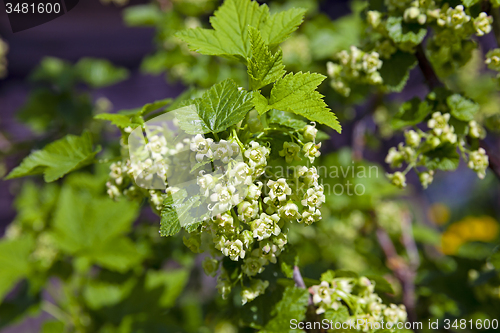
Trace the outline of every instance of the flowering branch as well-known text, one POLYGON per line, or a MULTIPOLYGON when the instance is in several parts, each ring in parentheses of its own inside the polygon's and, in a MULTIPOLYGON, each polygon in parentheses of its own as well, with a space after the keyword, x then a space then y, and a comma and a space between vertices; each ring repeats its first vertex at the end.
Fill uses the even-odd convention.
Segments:
MULTIPOLYGON (((432 90, 437 87, 443 86, 443 84, 439 79, 436 74, 431 64, 425 55, 422 44, 417 46, 416 55, 418 62, 419 68, 420 68, 430 90, 432 90)), ((484 140, 480 139, 479 142, 480 146, 486 151, 489 158, 489 163, 488 167, 495 175, 500 180, 500 159, 496 156, 492 154, 491 150, 486 149, 484 140)), ((494 30, 495 34, 497 37, 497 42, 500 47, 500 27, 499 25, 498 30, 494 30)), ((495 16, 495 21, 500 25, 500 13, 494 8, 492 8, 492 12, 496 12, 498 17, 498 22, 495 16)))

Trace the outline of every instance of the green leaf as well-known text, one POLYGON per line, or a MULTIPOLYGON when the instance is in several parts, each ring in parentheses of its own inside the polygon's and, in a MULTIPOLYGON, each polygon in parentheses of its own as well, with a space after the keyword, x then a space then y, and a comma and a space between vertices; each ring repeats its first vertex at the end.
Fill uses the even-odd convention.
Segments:
POLYGON ((47 321, 45 322, 44 322, 41 328, 41 333, 64 333, 65 331, 65 326, 64 322, 56 321, 47 321))
POLYGON ((488 260, 495 268, 498 271, 500 271, 500 252, 497 251, 492 255, 491 256, 488 260))
POLYGON ((149 103, 143 106, 138 114, 139 115, 145 115, 149 113, 157 110, 166 106, 174 101, 170 98, 166 98, 166 99, 159 100, 152 103, 149 103))
POLYGON ((292 112, 302 116, 312 121, 315 121, 329 126, 340 133, 341 127, 336 116, 332 113, 323 100, 321 94, 315 90, 326 77, 320 74, 307 72, 307 73, 298 72, 294 74, 290 73, 275 83, 271 91, 271 95, 268 102, 259 92, 254 92, 254 105, 258 112, 262 114, 272 109, 292 112))
POLYGON ((294 118, 294 115, 288 112, 284 111, 274 110, 275 109, 268 111, 268 123, 286 127, 290 128, 294 130, 298 131, 304 128, 308 124, 304 121, 299 119, 294 118))
POLYGON ((31 266, 29 258, 34 246, 34 240, 30 237, 25 237, 23 238, 8 240, 4 239, 0 241, 0 303, 8 292, 10 291, 19 280, 27 276, 31 270, 31 266))
POLYGON ((427 30, 419 25, 414 26, 410 26, 403 23, 403 18, 401 17, 390 16, 387 21, 386 27, 388 32, 389 36, 394 42, 407 44, 410 46, 416 46, 422 42, 427 32, 427 30))
POLYGON ((106 60, 93 58, 81 58, 75 66, 77 73, 85 83, 94 88, 98 88, 108 86, 124 80, 128 77, 129 73, 125 68, 116 67, 110 62, 106 60))
POLYGON ((465 7, 470 7, 474 5, 480 1, 481 0, 462 0, 462 4, 463 3, 465 7))
POLYGON ((164 287, 159 300, 159 305, 164 308, 175 306, 175 302, 188 282, 189 273, 189 269, 175 269, 177 270, 159 271, 149 270, 146 276, 145 286, 147 290, 156 289, 160 287, 164 287))
POLYGON ((248 74, 250 78, 250 86, 253 89, 259 89, 283 77, 285 73, 284 66, 282 60, 282 51, 280 50, 273 55, 263 40, 259 31, 252 27, 249 27, 249 29, 252 51, 252 56, 248 62, 248 74))
POLYGON ((66 174, 70 172, 83 167, 92 163, 95 156, 101 149, 99 145, 93 152, 92 147, 92 138, 90 132, 85 132, 80 136, 68 135, 62 139, 49 144, 41 150, 32 153, 22 161, 20 165, 10 172, 6 179, 9 179, 44 173, 45 182, 52 182, 62 177, 66 174))
POLYGON ((328 321, 332 321, 334 323, 338 323, 336 322, 342 323, 348 320, 349 318, 349 312, 347 307, 343 305, 341 305, 337 310, 331 309, 331 308, 326 310, 324 315, 325 317, 328 321))
POLYGON ((134 279, 130 279, 121 283, 110 283, 106 281, 94 280, 89 282, 85 287, 82 295, 86 303, 91 309, 96 310, 106 306, 111 306, 120 302, 126 298, 130 293, 134 285, 135 281, 134 279))
POLYGON ((152 4, 129 6, 123 10, 123 18, 126 24, 133 27, 140 26, 156 26, 160 21, 162 17, 162 13, 160 9, 155 4, 151 3, 152 4))
POLYGON ((458 167, 460 158, 455 145, 451 144, 445 144, 440 146, 435 149, 425 153, 424 163, 427 168, 431 169, 438 169, 446 171, 453 171, 458 167))
POLYGON ((62 251, 80 258, 84 258, 109 269, 123 272, 131 268, 140 261, 141 255, 133 242, 124 236, 130 230, 138 212, 138 207, 130 202, 122 201, 115 202, 106 196, 100 196, 82 191, 78 191, 69 186, 65 186, 61 191, 53 222, 51 235, 55 240, 57 245, 62 251))
POLYGON ((383 64, 380 70, 380 74, 383 80, 383 84, 387 87, 389 91, 398 92, 402 91, 409 77, 410 70, 417 64, 417 60, 414 55, 406 52, 398 51, 392 55, 391 58, 383 61, 383 64))
POLYGON ((290 320, 295 319, 299 322, 304 319, 308 302, 309 293, 306 289, 302 289, 295 287, 287 287, 284 292, 281 301, 278 302, 273 310, 272 314, 274 317, 266 324, 265 328, 262 332, 285 332, 294 331, 292 330, 286 329, 290 327, 290 320))
POLYGON ((189 44, 191 50, 195 51, 202 54, 228 56, 239 56, 240 59, 245 59, 251 56, 250 42, 248 36, 248 25, 258 29, 262 23, 269 18, 269 10, 267 5, 259 6, 258 2, 247 0, 227 0, 219 8, 210 19, 210 23, 215 30, 198 28, 185 30, 177 33, 176 36, 189 44))
POLYGON ((292 8, 285 11, 279 12, 272 15, 270 17, 261 28, 262 36, 266 43, 272 48, 287 39, 291 33, 295 31, 302 23, 306 10, 302 8, 292 8))
MULTIPOLYGON (((179 232, 181 228, 181 221, 186 221, 191 220, 190 215, 190 211, 199 205, 199 196, 192 196, 188 197, 186 190, 181 190, 173 195, 166 196, 161 213, 161 219, 160 236, 172 236, 179 232)), ((194 218, 192 222, 184 226, 184 227, 191 230, 190 226, 194 225, 198 226, 200 221, 194 221, 194 218)))
POLYGON ((252 94, 243 90, 239 90, 235 82, 231 78, 215 85, 203 94, 201 98, 194 100, 194 106, 190 107, 186 107, 178 111, 177 116, 179 120, 179 126, 189 134, 204 134, 209 132, 216 133, 221 132, 243 120, 245 116, 252 108, 252 94))
POLYGON ((268 6, 264 4, 260 6, 256 1, 246 0, 226 0, 219 8, 210 19, 213 29, 204 29, 200 28, 190 29, 178 32, 176 36, 189 44, 190 49, 202 54, 223 56, 236 58, 244 61, 251 56, 251 47, 249 35, 249 26, 261 31, 263 39, 268 46, 273 47, 285 40, 301 24, 305 10, 293 8, 276 14, 270 15, 268 6))
POLYGON ((298 265, 299 259, 299 258, 296 252, 293 248, 288 248, 285 252, 280 255, 279 259, 278 259, 280 264, 281 270, 286 277, 289 278, 286 280, 288 281, 293 278, 293 274, 294 266, 298 265))
POLYGON ((321 274, 320 280, 323 281, 332 282, 336 275, 334 271, 332 270, 327 270, 327 271, 321 274))
POLYGON ((128 116, 121 114, 102 113, 95 116, 94 115, 94 119, 111 121, 111 123, 119 128, 123 129, 129 127, 134 128, 138 126, 140 126, 140 124, 132 121, 130 116, 128 116))
POLYGON ((453 94, 446 99, 447 103, 450 109, 450 113, 456 118, 463 121, 470 121, 474 119, 474 115, 478 112, 480 108, 478 104, 471 100, 466 98, 459 94, 453 94))
POLYGON ((392 125, 395 129, 399 129, 404 127, 409 126, 415 125, 421 122, 430 114, 432 110, 432 106, 426 101, 421 101, 417 96, 409 101, 403 103, 400 109, 397 114, 393 117, 392 121, 392 125))
POLYGON ((375 292, 381 294, 379 293, 383 293, 394 294, 394 290, 392 286, 387 280, 380 276, 374 275, 367 275, 366 277, 375 283, 375 292))

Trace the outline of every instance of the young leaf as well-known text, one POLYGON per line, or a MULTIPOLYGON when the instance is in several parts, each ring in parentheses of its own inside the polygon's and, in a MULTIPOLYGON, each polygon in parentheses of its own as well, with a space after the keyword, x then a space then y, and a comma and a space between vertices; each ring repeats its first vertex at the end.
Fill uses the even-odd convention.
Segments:
POLYGON ((295 287, 287 287, 284 292, 281 300, 276 305, 272 314, 275 316, 266 324, 265 328, 262 332, 282 332, 284 327, 290 327, 290 320, 295 319, 300 322, 304 319, 308 302, 309 293, 306 289, 302 289, 295 287))
POLYGON ((95 116, 94 115, 94 119, 111 121, 111 123, 119 128, 123 129, 129 127, 134 128, 140 125, 140 124, 132 121, 130 116, 123 115, 123 114, 102 113, 95 116))
POLYGON ((380 70, 380 74, 383 80, 383 84, 391 91, 397 92, 401 92, 405 85, 409 77, 409 72, 417 63, 416 57, 412 54, 400 51, 398 51, 392 55, 390 59, 384 61, 381 69, 380 70))
POLYGON ((20 165, 10 172, 6 179, 9 179, 44 173, 45 182, 52 182, 62 177, 68 173, 92 163, 95 156, 100 150, 100 146, 96 146, 96 150, 92 151, 92 138, 90 132, 85 132, 80 136, 68 135, 62 139, 49 144, 41 150, 32 153, 22 161, 20 165))
POLYGON ((336 117, 329 109, 323 100, 321 94, 315 90, 318 86, 326 77, 316 73, 305 73, 299 72, 294 74, 290 73, 278 81, 273 87, 271 91, 271 95, 268 102, 259 92, 254 92, 254 105, 257 111, 261 114, 273 109, 292 112, 313 121, 321 123, 331 127, 340 133, 341 127, 336 117))
POLYGON ((270 15, 268 6, 264 4, 260 6, 256 1, 246 0, 226 0, 210 19, 213 30, 200 28, 190 29, 178 32, 176 36, 189 44, 191 50, 195 51, 202 54, 223 56, 235 58, 244 61, 251 56, 251 48, 248 27, 252 27, 261 31, 263 40, 272 48, 286 39, 302 22, 305 10, 293 8, 276 14, 270 15))
POLYGON ((392 120, 392 126, 397 129, 417 124, 424 120, 432 111, 432 106, 429 105, 427 101, 421 101, 418 97, 414 97, 414 98, 407 102, 403 103, 398 112, 394 116, 392 120))
POLYGON ((296 30, 300 26, 303 21, 304 15, 306 10, 302 8, 291 8, 291 9, 273 14, 270 17, 261 28, 263 38, 270 47, 271 48, 276 46, 288 38, 290 34, 296 30))
POLYGON ((243 90, 239 90, 235 82, 231 78, 215 85, 203 94, 202 98, 194 100, 194 106, 185 108, 179 111, 177 116, 179 119, 179 126, 189 134, 204 134, 209 132, 218 133, 223 131, 244 119, 245 115, 252 109, 252 94, 243 90))
POLYGON ((288 112, 276 110, 269 110, 268 117, 268 123, 286 127, 290 128, 294 130, 298 131, 304 128, 308 124, 304 121, 293 117, 298 117, 288 112))
POLYGON ((480 1, 481 0, 464 0, 462 1, 465 7, 470 7, 474 5, 480 1))
POLYGON ((111 62, 102 59, 88 58, 82 58, 75 66, 76 72, 83 81, 90 86, 96 88, 108 86, 124 80, 128 77, 129 73, 125 68, 115 67, 111 62))
POLYGON ((187 193, 184 189, 172 196, 172 195, 167 196, 163 204, 163 208, 161 212, 161 217, 160 236, 172 236, 179 232, 181 228, 181 221, 186 221, 190 219, 189 214, 190 210, 199 204, 199 198, 195 196, 187 198, 187 193))
POLYGON ((258 28, 263 22, 269 18, 269 10, 266 4, 261 6, 256 2, 249 0, 227 0, 219 8, 210 19, 211 24, 214 30, 198 28, 181 31, 175 35, 190 45, 190 49, 202 54, 226 56, 237 56, 241 59, 245 59, 251 56, 250 42, 248 36, 248 26, 258 28))
POLYGON ((140 109, 139 115, 145 115, 149 113, 164 107, 169 104, 173 101, 170 97, 165 99, 159 100, 145 105, 140 109))
POLYGON ((452 171, 456 169, 459 165, 460 157, 456 149, 455 145, 451 144, 446 144, 441 146, 440 146, 433 150, 425 153, 425 157, 424 162, 425 166, 430 169, 438 169, 446 171, 452 171))
POLYGON ((273 55, 263 40, 259 31, 252 27, 249 27, 249 29, 252 51, 252 56, 248 62, 248 74, 250 78, 250 87, 255 90, 274 82, 283 77, 285 73, 284 66, 282 60, 282 51, 280 50, 275 54, 273 55))
POLYGON ((3 299, 3 298, 10 290, 18 280, 28 275, 30 271, 31 264, 30 263, 29 258, 34 246, 34 240, 31 238, 19 238, 21 239, 8 240, 4 239, 0 241, 0 303, 3 299))
POLYGON ((415 30, 406 29, 406 26, 404 26, 402 17, 396 17, 392 16, 388 18, 386 26, 389 36, 394 42, 399 43, 405 43, 411 45, 417 45, 421 43, 425 37, 427 30, 424 28, 419 28, 415 30))
POLYGON ((65 186, 61 191, 53 223, 51 235, 55 240, 58 247, 63 251, 69 254, 86 259, 112 270, 125 271, 140 261, 140 254, 132 241, 123 235, 129 231, 138 211, 138 207, 130 202, 122 201, 116 202, 105 196, 98 196, 76 190, 69 186, 65 186))
POLYGON ((474 119, 474 115, 479 111, 479 105, 473 101, 464 97, 459 94, 453 94, 447 98, 447 103, 450 108, 450 113, 456 118, 463 121, 470 121, 474 119))
POLYGON ((349 312, 346 306, 342 305, 336 310, 332 309, 327 309, 325 312, 325 319, 326 319, 335 323, 337 322, 342 323, 349 319, 349 312))

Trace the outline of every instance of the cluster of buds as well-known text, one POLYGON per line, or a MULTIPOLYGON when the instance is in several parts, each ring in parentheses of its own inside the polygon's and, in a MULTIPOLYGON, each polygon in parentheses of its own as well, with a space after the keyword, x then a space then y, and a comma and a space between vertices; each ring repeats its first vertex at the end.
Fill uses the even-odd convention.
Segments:
POLYGON ((343 50, 337 54, 338 63, 328 62, 327 67, 328 76, 331 78, 331 83, 332 88, 342 95, 348 97, 352 91, 348 84, 351 82, 356 82, 366 84, 377 85, 382 84, 383 81, 379 71, 383 63, 378 53, 374 51, 372 52, 365 52, 352 45, 349 51, 343 50))
POLYGON ((288 141, 275 147, 253 140, 243 145, 236 136, 228 141, 221 140, 217 145, 210 139, 195 137, 190 146, 198 163, 210 159, 230 157, 236 149, 241 149, 243 161, 229 161, 224 166, 224 173, 216 175, 200 172, 196 178, 200 191, 199 195, 206 198, 213 217, 207 220, 197 229, 184 238, 184 243, 193 251, 199 253, 208 249, 212 256, 204 260, 203 267, 206 273, 213 276, 219 271, 218 289, 225 298, 237 282, 251 280, 250 285, 244 285, 241 294, 243 303, 249 302, 265 291, 267 283, 253 278, 264 271, 267 264, 276 263, 287 242, 288 223, 301 223, 309 225, 321 219, 320 207, 326 201, 316 168, 303 165, 314 161, 320 154, 320 145, 315 142, 317 131, 315 124, 306 126, 300 131, 302 140, 288 141), (288 166, 286 173, 277 176, 268 165, 271 149, 277 149, 286 164, 297 162, 296 166, 288 166), (224 259, 241 263, 239 267, 242 274, 235 278, 220 264, 224 259), (224 153, 218 153, 214 147, 218 147, 224 153))
POLYGON ((421 25, 424 25, 428 19, 432 19, 435 15, 436 5, 434 1, 430 0, 417 0, 411 2, 410 6, 405 9, 404 13, 403 18, 405 22, 416 22, 421 25))
MULTIPOLYGON (((488 166, 488 158, 483 148, 476 151, 470 151, 466 149, 464 139, 460 139, 456 133, 454 127, 449 124, 450 117, 449 113, 434 112, 427 123, 429 129, 426 133, 420 130, 409 130, 405 132, 405 144, 401 143, 397 147, 391 147, 385 160, 392 168, 402 167, 403 163, 408 163, 408 168, 404 171, 399 171, 387 175, 391 182, 395 185, 401 188, 406 187, 406 175, 412 167, 416 170, 419 175, 419 179, 423 187, 426 188, 432 183, 434 175, 434 170, 430 169, 419 171, 416 167, 425 167, 424 153, 449 143, 462 152, 464 156, 468 155, 468 166, 477 173, 479 178, 484 178, 486 170, 488 166)), ((484 128, 475 121, 470 121, 467 127, 466 131, 471 138, 484 138, 485 132, 484 128)))
MULTIPOLYGON (((485 62, 489 69, 493 70, 497 72, 500 72, 500 47, 496 49, 491 50, 486 54, 486 58, 485 62)), ((500 78, 500 73, 496 76, 500 78)))
POLYGON ((313 297, 313 302, 317 309, 317 314, 323 313, 329 309, 337 310, 346 304, 351 308, 351 314, 348 319, 355 322, 362 320, 371 323, 384 321, 395 325, 400 322, 406 322, 407 318, 407 314, 404 305, 399 305, 392 304, 388 305, 384 304, 379 296, 374 292, 375 284, 374 282, 365 277, 356 278, 338 277, 340 278, 323 279, 319 285, 312 286, 309 290, 313 297))

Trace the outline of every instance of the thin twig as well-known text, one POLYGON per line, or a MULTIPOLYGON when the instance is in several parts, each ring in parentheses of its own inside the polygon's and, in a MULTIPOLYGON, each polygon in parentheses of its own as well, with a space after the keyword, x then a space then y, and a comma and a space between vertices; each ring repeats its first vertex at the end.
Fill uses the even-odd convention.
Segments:
POLYGON ((416 311, 415 286, 414 282, 416 274, 412 267, 410 267, 403 258, 399 256, 393 243, 386 231, 379 227, 376 232, 378 241, 387 259, 387 265, 392 271, 401 284, 403 291, 403 304, 405 305, 408 316, 408 320, 412 323, 417 321, 416 311))
MULTIPOLYGON (((308 301, 308 305, 306 313, 306 322, 321 322, 321 318, 316 312, 316 307, 315 307, 312 299, 312 295, 310 293, 308 301)), ((303 279, 298 266, 294 266, 293 275, 293 279, 297 287, 303 289, 307 289, 303 279)), ((318 329, 304 330, 309 333, 326 333, 326 330, 322 328, 318 329)), ((319 326, 322 327, 322 325, 319 326)))

